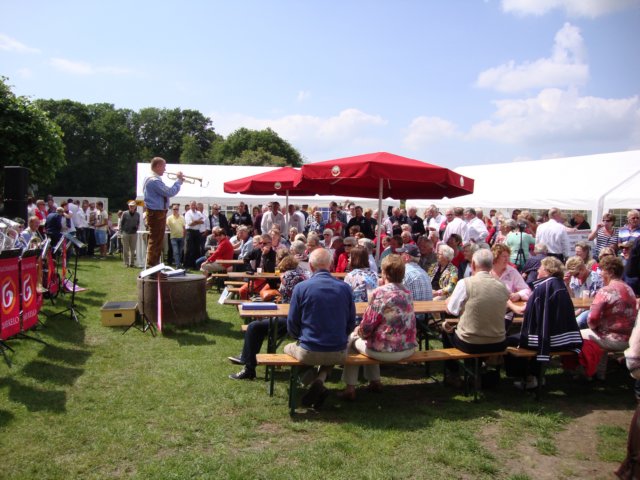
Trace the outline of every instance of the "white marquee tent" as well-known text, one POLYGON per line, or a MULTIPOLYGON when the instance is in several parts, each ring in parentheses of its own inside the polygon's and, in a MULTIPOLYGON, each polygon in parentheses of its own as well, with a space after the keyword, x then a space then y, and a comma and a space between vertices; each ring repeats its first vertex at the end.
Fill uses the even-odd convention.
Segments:
MULTIPOLYGON (((176 172, 180 170, 186 175, 203 179, 204 186, 200 186, 199 182, 192 184, 184 183, 177 196, 172 197, 171 201, 176 203, 185 204, 193 200, 207 204, 215 203, 232 208, 242 201, 251 206, 258 205, 277 200, 283 205, 285 204, 285 191, 280 195, 258 195, 229 194, 224 192, 223 186, 225 182, 273 170, 277 167, 264 167, 217 165, 167 164, 167 172, 176 172)), ((345 199, 331 196, 295 196, 291 194, 289 203, 306 204, 313 206, 328 207, 329 201, 334 200, 341 204, 345 199)), ((136 194, 138 200, 142 200, 144 179, 151 174, 150 163, 137 163, 137 172, 136 194)), ((377 208, 377 199, 369 199, 351 198, 349 199, 364 207, 377 208)), ((389 205, 398 206, 399 200, 385 199, 382 204, 385 211, 389 205)), ((168 180, 165 175, 163 179, 167 185, 172 185, 173 181, 168 180)))
POLYGON ((587 210, 590 214, 590 222, 597 223, 592 219, 599 219, 603 212, 614 209, 640 208, 640 150, 622 152, 532 161, 459 167, 454 170, 475 180, 475 189, 473 194, 450 199, 418 200, 407 200, 407 205, 414 205, 421 209, 431 204, 444 208, 454 206, 471 207, 494 208, 506 213, 516 208, 545 209, 552 207, 569 210, 587 210))

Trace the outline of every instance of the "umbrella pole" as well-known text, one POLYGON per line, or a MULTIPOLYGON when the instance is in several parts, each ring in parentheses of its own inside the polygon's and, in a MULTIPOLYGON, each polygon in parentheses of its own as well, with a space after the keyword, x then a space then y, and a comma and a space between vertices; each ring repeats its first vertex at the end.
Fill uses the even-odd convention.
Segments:
POLYGON ((285 224, 286 228, 284 233, 283 231, 282 233, 285 237, 287 240, 289 237, 289 232, 290 216, 288 211, 289 197, 289 191, 287 188, 286 192, 285 205, 285 224))
MULTIPOLYGON (((379 184, 378 209, 378 218, 376 218, 377 224, 380 227, 382 226, 382 221, 381 217, 382 209, 383 182, 384 180, 380 177, 379 184)), ((380 263, 379 262, 382 248, 381 241, 381 228, 377 228, 377 237, 376 259, 376 263, 379 267, 380 263)))

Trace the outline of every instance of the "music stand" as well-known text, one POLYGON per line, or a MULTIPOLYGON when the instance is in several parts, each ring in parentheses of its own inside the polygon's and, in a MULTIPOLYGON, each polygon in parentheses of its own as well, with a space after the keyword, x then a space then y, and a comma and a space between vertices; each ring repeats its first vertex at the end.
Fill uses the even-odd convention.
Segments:
POLYGON ((165 267, 164 262, 144 270, 139 274, 139 278, 142 279, 142 301, 141 316, 142 326, 140 327, 136 326, 137 318, 123 331, 123 335, 133 327, 144 333, 147 331, 151 331, 152 336, 156 337, 156 327, 148 318, 145 311, 145 304, 144 300, 145 292, 145 284, 144 279, 154 274, 158 274, 157 279, 158 283, 160 281, 159 274, 165 267))
MULTIPOLYGON (((77 315, 84 316, 81 312, 77 312, 75 306, 75 297, 77 282, 77 277, 78 253, 79 249, 84 248, 86 245, 73 236, 65 233, 61 238, 53 253, 55 253, 61 244, 63 239, 65 238, 71 242, 77 249, 75 252, 74 268, 73 281, 73 286, 71 298, 71 303, 70 307, 60 312, 56 313, 53 317, 63 314, 63 313, 70 312, 70 319, 74 319, 79 325, 79 321, 77 315)), ((64 291, 64 278, 63 280, 62 288, 64 291)))

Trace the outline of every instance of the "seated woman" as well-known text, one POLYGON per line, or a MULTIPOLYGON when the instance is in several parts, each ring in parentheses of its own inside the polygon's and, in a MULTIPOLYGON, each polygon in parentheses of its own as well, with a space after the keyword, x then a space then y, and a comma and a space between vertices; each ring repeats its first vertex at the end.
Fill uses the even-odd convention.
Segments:
POLYGON ((575 246, 575 255, 583 260, 588 270, 596 270, 596 261, 592 258, 591 251, 591 245, 584 241, 578 241, 575 246))
POLYGON ((454 258, 450 261, 457 269, 465 258, 463 251, 463 244, 462 237, 456 233, 450 235, 450 236, 446 243, 450 247, 454 250, 454 258))
POLYGON ((479 248, 477 244, 473 243, 468 243, 463 246, 462 251, 464 259, 460 263, 458 267, 458 276, 459 280, 465 278, 472 276, 471 263, 473 255, 479 248))
POLYGON ((350 272, 345 276, 344 280, 352 289, 354 302, 368 302, 368 291, 373 291, 378 285, 378 281, 377 274, 370 269, 369 258, 368 252, 364 247, 356 246, 351 249, 350 254, 350 272))
POLYGON ((289 228, 288 239, 288 245, 290 246, 295 240, 296 235, 299 233, 297 228, 295 227, 291 227, 289 228))
POLYGON ((345 251, 338 256, 335 272, 347 272, 349 268, 349 258, 351 249, 357 245, 357 240, 353 237, 346 237, 343 241, 345 251))
MULTIPOLYGON (((247 272, 252 273, 256 272, 258 268, 262 268, 262 272, 269 273, 275 272, 276 258, 276 253, 272 246, 272 237, 267 234, 260 235, 260 241, 253 244, 257 247, 244 258, 244 265, 247 272)), ((272 281, 269 284, 266 280, 257 278, 253 282, 253 293, 257 293, 264 287, 270 288, 276 283, 272 281)), ((240 288, 239 295, 241 299, 248 299, 249 295, 249 283, 245 283, 240 288)))
POLYGON ((265 233, 270 236, 272 249, 275 253, 276 252, 281 249, 288 250, 288 247, 282 239, 282 235, 278 227, 272 227, 270 231, 265 233))
POLYGON ((502 281, 510 292, 510 299, 512 302, 525 301, 529 298, 531 291, 519 272, 509 263, 511 255, 511 250, 506 244, 497 244, 491 248, 494 258, 493 266, 491 273, 497 278, 502 281))
MULTIPOLYGON (((249 380, 256 377, 256 368, 257 364, 256 355, 260 350, 263 342, 269 331, 269 319, 263 319, 254 321, 250 323, 245 334, 244 342, 241 355, 228 357, 232 363, 245 366, 239 373, 229 375, 229 379, 240 380, 249 380)), ((278 264, 278 268, 281 272, 280 277, 281 281, 279 290, 282 303, 289 303, 291 299, 291 295, 295 286, 308 278, 307 273, 298 268, 298 261, 291 255, 284 253, 283 257, 278 264)), ((278 336, 286 332, 286 317, 278 317, 277 322, 277 328, 278 336)))
POLYGON ((439 244, 437 251, 437 262, 429 267, 428 274, 432 282, 432 288, 434 297, 433 300, 445 300, 451 295, 458 281, 458 270, 451 262, 454 256, 454 252, 452 248, 447 245, 439 244))
MULTIPOLYGON (((620 351, 626 349, 629 345, 629 339, 638 313, 636 300, 633 290, 621 280, 623 269, 622 260, 612 257, 606 257, 599 264, 604 285, 596 294, 591 307, 587 322, 589 328, 581 330, 582 338, 595 341, 604 351, 620 351)), ((596 371, 596 378, 603 380, 605 378, 608 355, 603 355, 596 371)))
MULTIPOLYGON (((572 298, 589 298, 594 297, 596 293, 603 285, 600 269, 593 271, 587 268, 582 258, 577 256, 573 256, 568 259, 565 265, 566 271, 564 280, 568 288, 569 293, 572 298)), ((576 316, 578 324, 581 329, 587 328, 587 321, 589 310, 577 309, 576 316)))
POLYGON ((582 338, 575 319, 573 304, 564 281, 564 266, 556 257, 546 257, 541 262, 538 272, 538 279, 530 296, 525 306, 516 306, 512 307, 515 313, 524 315, 524 319, 520 333, 507 338, 507 343, 511 346, 533 349, 537 351, 536 361, 531 362, 506 356, 507 373, 518 370, 518 375, 522 374, 527 377, 525 382, 517 381, 514 385, 521 389, 534 389, 538 387, 537 376, 541 370, 538 362, 550 362, 550 352, 555 351, 574 350, 578 354, 582 346, 582 338))
MULTIPOLYGON (((416 347, 416 323, 411 294, 402 284, 406 267, 400 255, 391 254, 382 261, 382 285, 373 291, 372 298, 361 323, 350 335, 350 350, 383 361, 398 361, 413 354, 416 347)), ((343 375, 346 388, 340 395, 345 400, 355 400, 356 394, 355 390, 358 378, 359 367, 355 365, 345 365, 343 375)), ((379 365, 364 365, 364 374, 369 383, 369 389, 378 393, 382 388, 379 365)))

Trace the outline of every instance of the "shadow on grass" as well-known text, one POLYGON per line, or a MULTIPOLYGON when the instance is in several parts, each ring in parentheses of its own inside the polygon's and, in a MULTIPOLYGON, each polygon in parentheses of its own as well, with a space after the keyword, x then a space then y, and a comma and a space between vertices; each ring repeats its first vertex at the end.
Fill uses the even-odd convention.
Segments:
POLYGON ((86 350, 68 349, 48 344, 38 354, 39 357, 43 357, 50 360, 63 362, 72 365, 79 366, 85 364, 88 359, 91 355, 91 352, 86 350))
MULTIPOLYGON (((297 422, 312 421, 334 423, 350 423, 374 430, 419 430, 429 426, 435 419, 456 421, 480 418, 499 418, 504 411, 515 413, 532 413, 542 416, 577 418, 582 417, 598 409, 617 410, 629 410, 635 406, 631 382, 613 366, 607 381, 598 383, 572 380, 566 373, 549 374, 547 385, 539 401, 531 393, 518 391, 512 385, 513 379, 503 378, 498 388, 484 389, 478 402, 474 402, 472 396, 464 396, 463 391, 445 386, 440 383, 429 383, 423 378, 413 376, 414 382, 410 384, 395 384, 383 377, 385 387, 382 393, 372 393, 363 387, 357 388, 357 398, 355 402, 344 401, 337 396, 340 370, 335 370, 328 384, 330 394, 320 412, 299 407, 292 421, 297 422), (619 400, 626 395, 628 402, 619 400)), ((279 370, 276 374, 276 389, 281 388, 287 389, 288 372, 279 370)), ((383 370, 385 376, 392 372, 383 370)), ((392 382, 400 377, 394 375, 392 382)), ((282 408, 288 408, 283 402, 282 408)))
POLYGON ((83 369, 61 366, 55 364, 34 360, 25 365, 21 372, 25 375, 41 382, 50 382, 62 385, 71 385, 84 373, 83 369))
POLYGON ((6 379, 0 382, 0 387, 9 386, 9 399, 14 402, 21 403, 31 412, 40 411, 49 411, 58 413, 62 413, 66 411, 66 392, 57 390, 49 390, 27 386, 20 383, 12 379, 6 379))
POLYGON ((163 329, 162 337, 177 341, 176 342, 181 346, 199 346, 216 345, 216 340, 210 340, 205 334, 196 334, 181 330, 170 329, 163 329))
POLYGON ((4 410, 0 410, 0 428, 4 427, 10 423, 15 417, 11 412, 4 410))
POLYGON ((83 345, 85 341, 85 328, 69 318, 68 312, 64 314, 56 316, 52 314, 48 317, 44 326, 40 331, 42 337, 49 337, 58 342, 63 342, 72 343, 78 345, 83 345))

